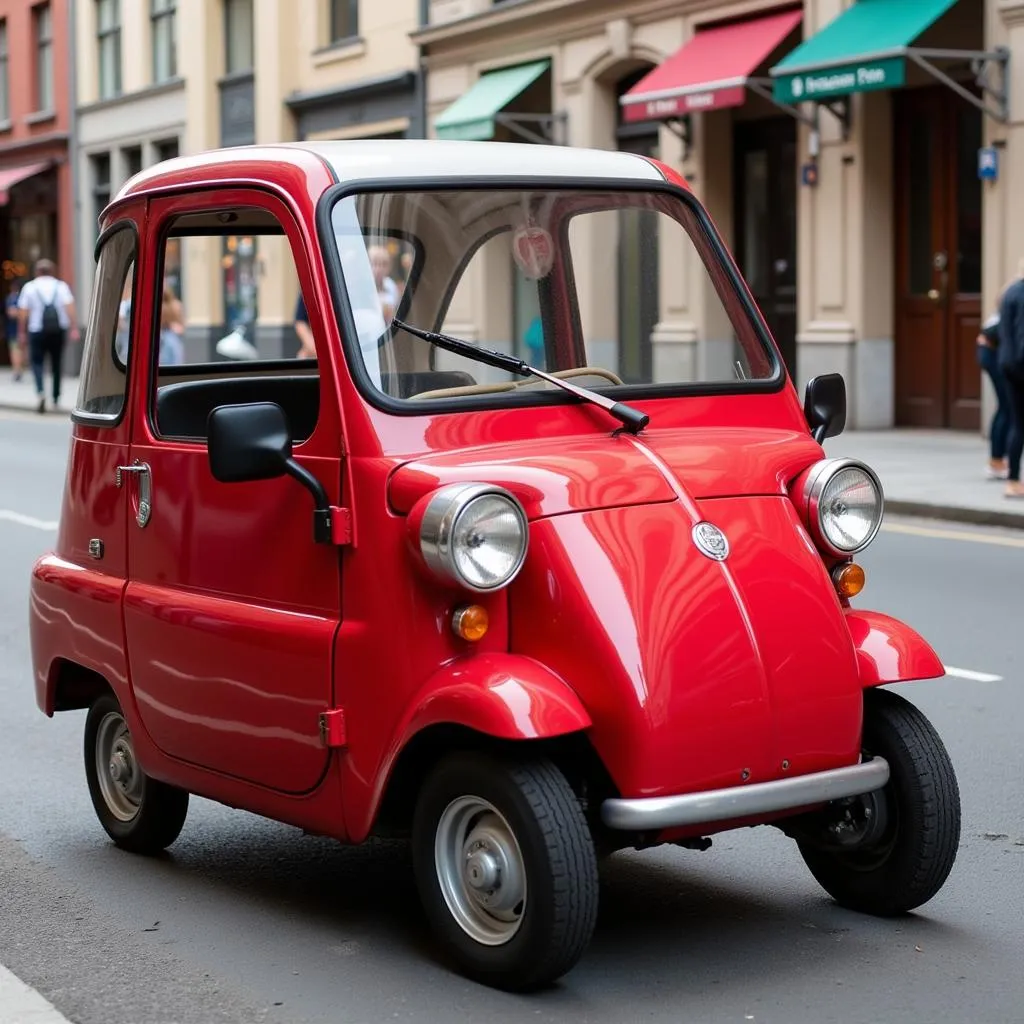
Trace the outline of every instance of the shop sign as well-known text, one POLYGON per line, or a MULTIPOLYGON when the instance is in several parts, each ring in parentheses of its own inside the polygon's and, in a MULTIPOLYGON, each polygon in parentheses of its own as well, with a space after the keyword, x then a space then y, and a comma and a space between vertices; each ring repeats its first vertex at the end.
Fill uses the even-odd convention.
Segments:
POLYGON ((901 57, 854 64, 789 75, 781 75, 776 79, 772 94, 777 102, 796 103, 830 98, 853 93, 900 87, 905 83, 905 62, 901 57))
POLYGON ((673 96, 647 100, 640 100, 623 106, 623 120, 627 123, 632 123, 673 118, 696 112, 713 110, 742 105, 745 100, 745 90, 743 86, 731 86, 726 88, 695 91, 673 96))

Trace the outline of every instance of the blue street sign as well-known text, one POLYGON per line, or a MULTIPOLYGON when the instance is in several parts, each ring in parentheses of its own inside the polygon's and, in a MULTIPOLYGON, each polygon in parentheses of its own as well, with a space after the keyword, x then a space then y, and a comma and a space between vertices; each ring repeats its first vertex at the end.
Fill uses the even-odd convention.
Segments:
POLYGON ((995 147, 984 147, 978 150, 978 177, 983 180, 996 180, 998 177, 998 153, 995 147))

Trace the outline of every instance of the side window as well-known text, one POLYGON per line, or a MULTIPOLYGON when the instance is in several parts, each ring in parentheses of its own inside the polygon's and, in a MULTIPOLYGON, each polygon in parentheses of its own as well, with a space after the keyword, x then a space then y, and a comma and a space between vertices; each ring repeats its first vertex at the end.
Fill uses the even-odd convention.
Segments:
POLYGON ((294 254, 281 224, 268 211, 256 208, 214 209, 176 218, 165 231, 159 261, 164 273, 159 293, 154 296, 152 349, 156 369, 150 409, 154 432, 162 439, 206 443, 208 414, 219 405, 266 401, 279 403, 288 418, 292 439, 298 445, 312 434, 319 417, 320 384, 309 314, 300 287, 294 254))
POLYGON ((126 226, 115 231, 103 244, 98 258, 85 340, 78 395, 75 413, 91 420, 117 422, 124 408, 127 386, 127 359, 129 348, 130 318, 125 315, 130 306, 134 283, 134 274, 138 240, 133 227, 126 226))

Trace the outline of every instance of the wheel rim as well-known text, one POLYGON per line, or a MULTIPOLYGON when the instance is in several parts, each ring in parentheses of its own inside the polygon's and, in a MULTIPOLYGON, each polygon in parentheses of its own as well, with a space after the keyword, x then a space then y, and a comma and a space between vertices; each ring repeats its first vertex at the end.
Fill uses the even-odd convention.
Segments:
POLYGON ((129 822, 137 815, 141 805, 143 792, 143 774, 136 760, 130 734, 124 719, 119 713, 111 712, 103 717, 97 730, 95 750, 97 778, 104 801, 110 812, 121 822, 129 822))
POLYGON ((496 946, 509 942, 518 932, 525 912, 527 892, 525 863, 513 830, 500 812, 487 801, 477 797, 465 796, 452 801, 440 817, 435 836, 435 863, 441 892, 451 914, 466 934, 483 945, 496 946))

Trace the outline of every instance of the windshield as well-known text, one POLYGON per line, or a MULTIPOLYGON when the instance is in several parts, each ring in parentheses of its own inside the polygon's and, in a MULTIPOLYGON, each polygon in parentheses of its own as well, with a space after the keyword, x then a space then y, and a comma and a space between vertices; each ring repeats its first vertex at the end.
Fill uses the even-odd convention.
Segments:
POLYGON ((425 343, 401 325, 443 333, 507 355, 584 387, 624 397, 680 392, 696 384, 740 391, 776 379, 777 361, 761 325, 738 291, 722 252, 697 208, 674 192, 563 188, 499 190, 449 189, 368 193, 343 197, 332 208, 332 226, 359 345, 349 347, 349 360, 357 359, 374 391, 391 399, 431 402, 486 396, 495 404, 513 404, 521 392, 555 389, 553 383, 425 343))

